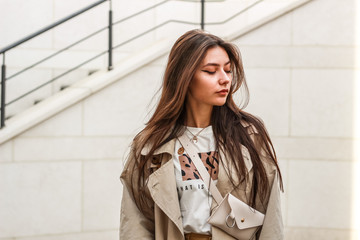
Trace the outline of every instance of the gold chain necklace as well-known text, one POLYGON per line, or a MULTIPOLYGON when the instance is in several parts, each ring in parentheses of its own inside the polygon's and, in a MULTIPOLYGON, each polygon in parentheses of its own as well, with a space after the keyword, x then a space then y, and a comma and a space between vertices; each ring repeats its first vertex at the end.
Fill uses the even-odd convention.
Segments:
POLYGON ((206 128, 201 129, 199 132, 194 135, 188 128, 187 126, 186 129, 186 130, 192 134, 190 135, 192 135, 194 136, 190 139, 195 143, 199 142, 198 141, 198 135, 206 128))
MULTIPOLYGON (((195 143, 199 142, 198 141, 198 136, 206 127, 202 129, 197 133, 194 135, 188 128, 187 126, 186 129, 186 130, 190 132, 193 137, 190 140, 194 142, 195 143)), ((178 149, 177 153, 180 155, 182 155, 184 153, 184 149, 182 146, 178 149)))

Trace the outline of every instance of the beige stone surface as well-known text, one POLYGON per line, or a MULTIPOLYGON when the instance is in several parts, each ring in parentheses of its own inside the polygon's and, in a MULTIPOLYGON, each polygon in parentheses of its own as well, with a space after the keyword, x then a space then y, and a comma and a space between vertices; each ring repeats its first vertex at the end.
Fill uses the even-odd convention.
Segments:
POLYGON ((238 44, 243 57, 244 65, 247 68, 253 68, 258 67, 267 68, 271 67, 272 68, 348 68, 359 67, 360 62, 355 62, 355 57, 359 52, 359 50, 348 46, 331 47, 322 45, 318 46, 296 46, 292 47, 284 46, 267 46, 263 45, 257 46, 244 45, 238 44))
POLYGON ((288 227, 300 227, 307 228, 309 227, 318 228, 349 229, 352 227, 351 222, 352 207, 351 203, 352 195, 352 166, 351 162, 307 160, 291 160, 289 163, 289 172, 288 213, 288 227))
POLYGON ((319 228, 296 228, 290 227, 285 229, 285 239, 288 240, 355 240, 359 239, 359 234, 355 231, 350 230, 346 229, 341 229, 319 228))
MULTIPOLYGON (((135 37, 154 27, 156 22, 156 18, 157 16, 155 10, 151 10, 141 14, 134 18, 130 18, 120 23, 113 26, 113 32, 114 36, 113 41, 113 45, 115 46, 126 41, 135 37)), ((153 44, 156 36, 155 32, 150 32, 125 45, 119 48, 125 51, 137 51, 141 49, 150 44, 153 44)), ((140 11, 140 9, 144 9, 151 4, 144 1, 136 2, 138 1, 131 1, 133 2, 128 4, 133 6, 129 7, 133 9, 135 5, 138 5, 138 9, 134 12, 140 11)), ((126 16, 132 15, 128 12, 119 13, 123 10, 117 10, 123 8, 121 7, 117 9, 112 9, 117 16, 126 14, 126 16)), ((119 20, 123 18, 118 18, 114 17, 119 20)))
MULTIPOLYGON (((23 69, 19 68, 8 68, 6 74, 7 78, 9 78, 7 82, 7 88, 8 92, 6 96, 8 102, 23 94, 32 89, 42 84, 51 79, 52 75, 52 71, 48 69, 47 70, 34 68, 35 69, 30 69, 21 74, 17 76, 11 77, 16 74, 23 69), (29 82, 29 78, 33 78, 33 80, 29 82)), ((48 90, 45 97, 51 94, 48 90)), ((29 63, 34 63, 33 60, 29 59, 29 63)))
MULTIPOLYGON (((92 231, 87 232, 71 233, 67 234, 51 235, 37 236, 20 238, 16 238, 16 240, 118 240, 119 238, 119 234, 118 230, 108 230, 104 231, 98 231, 90 232, 92 231)), ((9 239, 5 239, 3 240, 7 240, 9 239)), ((13 240, 15 239, 10 239, 13 240)))
POLYGON ((244 65, 245 69, 252 68, 287 68, 291 67, 291 63, 292 57, 291 52, 291 48, 286 46, 243 46, 235 41, 233 42, 238 45, 241 52, 244 65))
MULTIPOLYGON (((6 103, 10 103, 19 97, 26 94, 31 90, 36 88, 48 81, 52 78, 52 74, 51 70, 38 69, 34 68, 36 69, 31 69, 19 75, 9 79, 6 83, 7 88, 6 97, 6 103), (29 81, 32 77, 33 81, 29 81)), ((11 104, 6 107, 6 116, 13 116, 25 110, 34 105, 34 102, 38 100, 42 100, 49 97, 52 93, 51 89, 51 85, 46 85, 40 88, 21 99, 11 104)), ((10 77, 15 74, 22 70, 18 68, 9 68, 6 74, 7 77, 10 77)), ((34 63, 32 59, 27 65, 34 63)))
POLYGON ((278 155, 281 159, 301 159, 299 160, 307 159, 330 160, 350 161, 353 160, 353 147, 358 141, 349 139, 333 138, 324 138, 302 137, 273 137, 272 140, 278 155))
POLYGON ((158 59, 151 62, 151 66, 157 66, 161 67, 161 70, 162 68, 164 72, 165 71, 165 67, 167 63, 168 59, 168 54, 167 54, 162 57, 158 58, 158 59))
POLYGON ((360 66, 360 63, 355 61, 355 56, 358 56, 359 52, 359 49, 357 49, 352 46, 339 46, 335 47, 324 45, 319 45, 317 46, 296 46, 292 47, 291 52, 291 65, 293 68, 328 69, 346 69, 358 67, 360 66))
MULTIPOLYGON (((31 34, 36 31, 45 26, 47 22, 51 22, 53 20, 52 16, 53 2, 46 0, 30 0, 25 2, 21 0, 4 0, 1 2, 0 15, 7 20, 0 21, 0 33, 1 31, 0 48, 1 48, 13 43, 29 34, 31 34), (30 12, 29 9, 35 10, 30 12), (37 7, 41 5, 41 8, 37 7), (36 14, 33 12, 36 11, 36 14)), ((46 34, 46 35, 35 40, 31 40, 27 45, 27 47, 47 48, 51 47, 51 34, 46 34)))
POLYGON ((240 48, 243 46, 256 46, 263 45, 267 46, 269 45, 274 46, 282 45, 286 46, 291 45, 292 41, 291 35, 292 27, 291 14, 288 14, 277 19, 247 34, 236 40, 236 42, 240 48))
POLYGON ((157 66, 148 66, 138 70, 127 77, 89 98, 84 101, 84 133, 86 136, 109 135, 135 135, 144 125, 149 116, 146 115, 152 110, 150 103, 153 96, 159 88, 164 68, 157 66))
MULTIPOLYGON (((87 50, 89 51, 69 49, 71 50, 66 51, 38 65, 39 69, 51 70, 54 68, 65 68, 69 69, 74 67, 99 54, 106 50, 87 50), (71 59, 71 61, 68 60, 71 59)), ((27 67, 55 53, 58 50, 52 49, 48 49, 16 48, 11 51, 7 56, 7 62, 12 63, 16 63, 15 67, 23 68, 27 67)), ((105 54, 82 66, 82 69, 98 69, 105 68, 106 64, 107 57, 105 54)))
MULTIPOLYGON (((59 26, 53 30, 53 44, 56 49, 60 49, 65 47, 107 26, 108 22, 108 14, 109 4, 104 3, 81 15, 59 26), (83 27, 88 25, 92 26, 91 28, 83 27)), ((54 1, 54 18, 59 19, 79 10, 91 4, 91 2, 85 1, 78 1, 74 4, 71 4, 67 1, 54 1)), ((72 49, 81 50, 103 50, 107 42, 107 30, 104 31, 94 36, 94 37, 72 47, 72 49)))
POLYGON ((295 45, 315 45, 350 46, 354 44, 355 34, 355 18, 357 9, 356 6, 356 1, 350 0, 341 1, 341 7, 338 0, 328 0, 326 1, 312 1, 301 8, 293 12, 293 40, 295 45))
MULTIPOLYGON (((146 0, 130 1, 125 3, 127 4, 124 4, 124 2, 116 0, 112 2, 113 11, 116 12, 115 21, 129 16, 138 12, 143 9, 145 9, 152 6, 157 3, 161 2, 163 1, 155 0, 146 0)), ((57 1, 61 1, 63 0, 59 0, 57 1)))
POLYGON ((85 160, 108 159, 121 159, 123 158, 127 148, 127 143, 130 144, 131 138, 125 137, 57 137, 34 137, 28 138, 16 138, 14 144, 14 161, 46 161, 69 160, 85 160))
POLYGON ((84 162, 83 191, 84 202, 83 203, 83 231, 91 231, 107 229, 117 229, 120 225, 120 205, 122 193, 122 185, 119 178, 123 167, 123 161, 119 160, 99 160, 101 161, 88 162, 84 162))
MULTIPOLYGON (((160 6, 155 10, 156 12, 156 24, 159 24, 164 22, 170 20, 174 19, 179 20, 191 22, 199 22, 200 18, 199 14, 200 10, 200 4, 195 2, 187 1, 189 2, 174 1, 170 1, 160 6)), ((207 18, 210 18, 211 15, 209 11, 207 18)))
POLYGON ((18 137, 39 137, 72 136, 82 136, 82 125, 83 121, 82 110, 82 105, 83 104, 79 103, 61 112, 55 116, 50 118, 25 132, 18 137))
POLYGON ((354 85, 354 71, 349 70, 329 69, 304 69, 302 70, 293 70, 292 74, 291 93, 291 135, 296 136, 342 137, 347 138, 352 137, 353 133, 353 127, 354 115, 353 117, 354 101, 353 91, 354 85))
POLYGON ((13 157, 13 141, 9 141, 0 145, 0 162, 8 162, 12 161, 13 157))
MULTIPOLYGON (((92 71, 97 71, 94 69, 91 70, 87 69, 78 69, 74 71, 69 73, 53 82, 52 85, 52 92, 55 93, 59 91, 63 86, 69 86, 76 82, 77 81, 86 78, 91 72, 92 71)), ((67 69, 54 69, 53 72, 53 77, 55 77, 59 76, 64 73, 69 70, 67 69)))
MULTIPOLYGON (((245 110, 261 118, 264 122, 269 132, 272 136, 288 136, 290 132, 289 126, 290 108, 290 81, 291 75, 290 70, 284 69, 268 69, 248 68, 246 71, 247 82, 249 87, 250 97, 250 101, 248 106, 245 110)), ((241 99, 241 95, 237 97, 241 99)))
POLYGON ((0 164, 0 174, 1 178, 0 185, 0 223, 0 237, 11 237, 72 232, 81 230, 81 164, 77 162, 58 163, 4 163, 0 164))

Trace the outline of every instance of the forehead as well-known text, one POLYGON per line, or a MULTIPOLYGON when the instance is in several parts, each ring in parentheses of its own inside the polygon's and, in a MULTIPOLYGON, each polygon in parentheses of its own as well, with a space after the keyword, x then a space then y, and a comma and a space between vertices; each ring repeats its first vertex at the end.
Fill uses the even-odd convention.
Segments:
POLYGON ((203 60, 202 59, 202 64, 214 63, 221 64, 219 65, 226 64, 228 61, 229 63, 229 57, 227 53, 222 47, 217 46, 209 49, 208 49, 203 60))

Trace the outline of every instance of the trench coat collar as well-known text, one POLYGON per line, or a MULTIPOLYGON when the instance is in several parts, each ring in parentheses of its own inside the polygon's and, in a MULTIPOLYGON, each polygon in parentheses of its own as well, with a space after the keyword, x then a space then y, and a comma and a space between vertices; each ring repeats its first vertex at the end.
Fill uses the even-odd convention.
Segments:
MULTIPOLYGON (((175 149, 175 145, 176 139, 173 139, 163 145, 159 148, 155 150, 154 155, 157 155, 165 153, 169 154, 169 157, 165 158, 162 159, 162 161, 161 166, 162 166, 168 161, 172 159, 174 154, 175 149)), ((219 172, 218 179, 220 183, 222 182, 227 183, 223 185, 233 186, 232 185, 230 180, 225 170, 226 169, 227 169, 232 166, 228 166, 227 161, 222 161, 221 165, 219 167, 219 172)), ((246 170, 247 168, 247 173, 249 173, 253 166, 248 150, 246 147, 242 145, 242 152, 245 164, 246 170)), ((144 155, 148 154, 151 148, 151 145, 147 145, 142 149, 141 154, 144 155)), ((241 179, 237 179, 237 175, 233 172, 232 173, 232 179, 240 181, 239 180, 241 179)), ((220 151, 221 157, 222 159, 226 159, 227 155, 221 152, 220 151)))
MULTIPOLYGON (((159 148, 154 151, 154 155, 162 154, 163 153, 167 153, 173 156, 175 145, 176 138, 173 139, 163 145, 159 148)), ((253 166, 250 156, 250 155, 247 148, 246 147, 242 145, 242 151, 246 168, 249 173, 253 166)), ((151 145, 147 144, 148 145, 145 145, 141 152, 141 155, 147 155, 150 151, 151 149, 151 145)), ((226 155, 222 154, 222 158, 225 159, 226 155)))
MULTIPOLYGON (((176 139, 173 139, 171 140, 160 147, 154 151, 154 155, 157 155, 163 153, 167 153, 171 155, 173 155, 174 150, 175 146, 175 143, 176 139)), ((141 155, 146 155, 150 152, 151 148, 151 145, 147 143, 141 151, 141 155)))

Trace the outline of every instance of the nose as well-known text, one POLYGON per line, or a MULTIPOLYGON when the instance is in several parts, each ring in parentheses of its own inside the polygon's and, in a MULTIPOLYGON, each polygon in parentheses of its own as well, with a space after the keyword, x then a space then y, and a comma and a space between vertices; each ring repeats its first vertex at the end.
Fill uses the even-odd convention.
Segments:
POLYGON ((231 75, 224 71, 221 71, 221 75, 219 79, 219 84, 222 85, 228 85, 226 84, 230 83, 231 79, 231 75))

